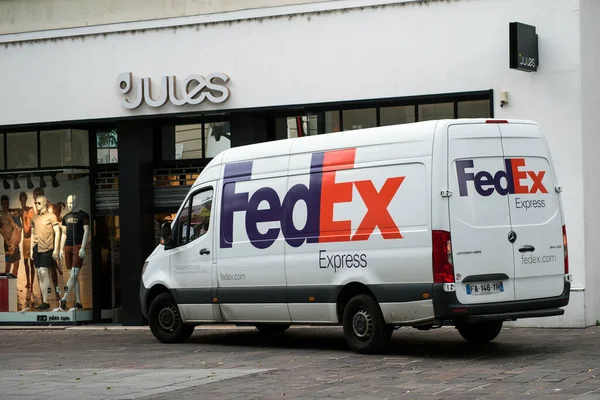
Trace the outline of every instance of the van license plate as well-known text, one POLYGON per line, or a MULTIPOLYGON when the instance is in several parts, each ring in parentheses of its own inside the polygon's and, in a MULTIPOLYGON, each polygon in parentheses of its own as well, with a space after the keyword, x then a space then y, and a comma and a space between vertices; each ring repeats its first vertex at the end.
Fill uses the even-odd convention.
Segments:
POLYGON ((466 284, 466 290, 468 295, 480 295, 495 294, 500 293, 504 291, 503 284, 502 282, 495 282, 491 283, 484 283, 470 284, 466 284))

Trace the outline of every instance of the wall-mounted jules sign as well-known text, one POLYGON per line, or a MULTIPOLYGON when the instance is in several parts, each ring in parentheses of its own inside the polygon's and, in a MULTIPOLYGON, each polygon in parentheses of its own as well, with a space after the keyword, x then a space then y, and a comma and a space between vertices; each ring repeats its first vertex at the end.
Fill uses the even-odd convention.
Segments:
POLYGON ((517 22, 513 22, 509 24, 510 68, 530 72, 537 71, 537 67, 539 66, 538 43, 538 36, 536 32, 536 27, 517 22))
POLYGON ((183 80, 182 88, 180 93, 177 87, 177 80, 175 76, 162 76, 159 93, 153 97, 151 81, 150 77, 142 78, 133 78, 131 72, 126 72, 118 75, 117 80, 117 87, 120 93, 124 96, 132 92, 136 94, 130 99, 123 97, 120 102, 126 109, 134 109, 140 106, 143 102, 152 107, 159 107, 165 105, 168 99, 173 105, 180 106, 187 104, 196 105, 201 103, 206 99, 213 103, 221 103, 227 100, 230 95, 230 90, 224 85, 229 81, 229 77, 223 73, 213 73, 205 77, 196 74, 190 75, 183 80))

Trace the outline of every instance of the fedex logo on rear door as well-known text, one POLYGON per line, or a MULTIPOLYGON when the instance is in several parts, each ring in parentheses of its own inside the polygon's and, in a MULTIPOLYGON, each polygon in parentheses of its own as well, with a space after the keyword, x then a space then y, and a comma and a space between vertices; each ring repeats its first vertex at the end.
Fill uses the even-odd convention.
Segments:
POLYGON ((335 151, 312 153, 311 165, 308 185, 300 183, 293 186, 282 197, 272 188, 267 186, 261 187, 251 195, 247 192, 235 190, 240 182, 251 181, 253 161, 225 165, 221 212, 221 225, 220 248, 232 248, 234 229, 234 217, 235 213, 244 214, 246 235, 254 247, 261 249, 269 248, 282 233, 289 246, 298 247, 305 243, 341 242, 367 240, 377 227, 384 239, 401 239, 402 235, 388 210, 388 206, 399 189, 405 177, 401 176, 388 178, 378 191, 371 180, 361 180, 349 182, 336 182, 336 172, 353 169, 356 149, 348 149, 335 151), (334 220, 334 205, 356 201, 353 197, 354 186, 367 209, 356 231, 352 232, 350 220, 334 220), (293 220, 294 205, 301 201, 306 204, 307 216, 304 226, 300 229, 295 226, 293 220), (259 232, 258 225, 266 222, 277 223, 264 232, 259 232), (269 205, 259 207, 260 203, 269 205))
POLYGON ((524 158, 507 158, 505 161, 505 170, 498 171, 493 174, 487 171, 474 172, 474 160, 464 160, 456 161, 456 165, 460 196, 469 196, 468 182, 472 180, 475 190, 482 196, 489 196, 496 192, 503 196, 509 194, 523 194, 548 193, 542 181, 545 175, 546 171, 537 171, 528 170, 524 158))

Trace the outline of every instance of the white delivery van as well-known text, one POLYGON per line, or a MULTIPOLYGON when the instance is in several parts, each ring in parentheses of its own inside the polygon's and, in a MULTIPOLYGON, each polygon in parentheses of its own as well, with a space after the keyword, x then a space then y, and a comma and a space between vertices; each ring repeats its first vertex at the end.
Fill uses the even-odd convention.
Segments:
POLYGON ((498 335, 505 320, 562 315, 570 293, 566 234, 558 182, 541 128, 535 122, 475 119, 420 122, 269 142, 225 150, 212 160, 197 178, 172 224, 163 226, 162 242, 144 263, 140 296, 143 311, 156 338, 164 343, 188 340, 197 324, 216 323, 250 324, 267 334, 281 333, 291 325, 342 325, 348 346, 360 353, 384 351, 394 329, 405 325, 424 330, 452 323, 467 341, 488 342, 498 335))

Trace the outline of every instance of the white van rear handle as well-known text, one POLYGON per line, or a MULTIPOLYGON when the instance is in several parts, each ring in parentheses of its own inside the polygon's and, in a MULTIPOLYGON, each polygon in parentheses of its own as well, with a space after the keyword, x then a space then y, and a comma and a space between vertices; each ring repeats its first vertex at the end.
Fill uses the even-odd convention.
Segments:
POLYGON ((534 246, 530 245, 525 245, 519 248, 519 252, 531 252, 535 251, 535 250, 534 246))

